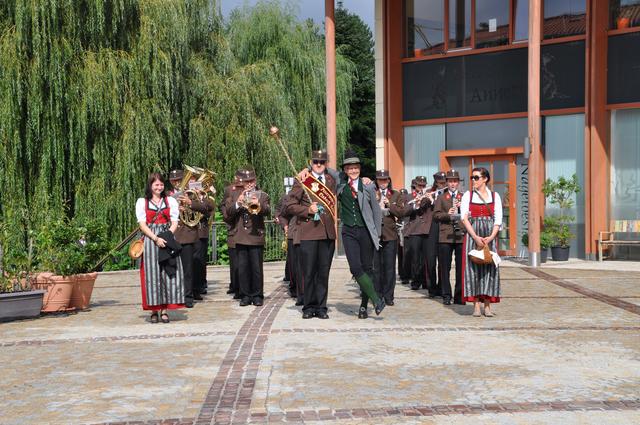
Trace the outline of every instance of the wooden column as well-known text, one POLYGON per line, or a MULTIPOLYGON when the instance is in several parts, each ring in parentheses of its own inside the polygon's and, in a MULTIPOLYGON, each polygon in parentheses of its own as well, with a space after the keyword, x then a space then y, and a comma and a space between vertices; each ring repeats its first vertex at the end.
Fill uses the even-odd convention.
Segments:
POLYGON ((403 2, 394 0, 385 0, 385 12, 384 16, 385 36, 385 108, 386 132, 385 155, 392 180, 396 187, 404 187, 404 155, 402 101, 402 59, 404 54, 403 35, 403 15, 402 10, 403 2))
POLYGON ((540 52, 542 23, 541 8, 541 0, 529 0, 529 36, 528 59, 528 132, 529 142, 531 146, 529 160, 529 221, 528 225, 529 239, 529 261, 531 266, 540 267, 540 242, 541 208, 543 204, 543 196, 541 190, 543 176, 541 167, 542 159, 540 137, 540 52))
POLYGON ((585 247, 587 259, 596 259, 598 232, 608 230, 608 215, 610 199, 610 169, 609 146, 610 122, 609 113, 606 109, 607 97, 607 56, 608 38, 607 34, 608 24, 608 0, 591 0, 591 8, 590 25, 587 42, 589 65, 587 76, 588 80, 587 101, 587 117, 585 132, 586 141, 585 154, 585 247))
POLYGON ((335 9, 334 0, 325 0, 325 41, 326 63, 326 112, 327 134, 327 151, 329 159, 329 166, 335 169, 337 162, 337 144, 336 121, 336 59, 335 36, 335 9))

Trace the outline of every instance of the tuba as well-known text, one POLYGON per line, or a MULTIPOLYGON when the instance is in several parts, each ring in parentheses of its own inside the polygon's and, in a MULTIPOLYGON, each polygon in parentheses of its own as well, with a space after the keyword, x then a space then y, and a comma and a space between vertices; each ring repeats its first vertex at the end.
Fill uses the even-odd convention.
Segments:
MULTIPOLYGON (((184 176, 177 188, 177 192, 173 195, 177 198, 184 195, 193 201, 199 201, 199 189, 188 189, 191 178, 198 174, 198 170, 195 168, 184 164, 184 176)), ((194 227, 198 225, 203 217, 202 213, 194 211, 187 205, 183 205, 183 209, 180 213, 180 221, 189 227, 194 227)))

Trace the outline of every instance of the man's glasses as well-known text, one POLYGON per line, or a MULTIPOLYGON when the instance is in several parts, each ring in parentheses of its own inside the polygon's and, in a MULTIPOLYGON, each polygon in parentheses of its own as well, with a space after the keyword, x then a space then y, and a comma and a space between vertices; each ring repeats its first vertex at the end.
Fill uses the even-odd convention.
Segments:
POLYGON ((314 160, 311 162, 315 165, 325 165, 326 163, 326 161, 324 160, 314 160))
POLYGON ((477 175, 473 175, 472 177, 471 175, 471 180, 478 181, 482 176, 477 175))

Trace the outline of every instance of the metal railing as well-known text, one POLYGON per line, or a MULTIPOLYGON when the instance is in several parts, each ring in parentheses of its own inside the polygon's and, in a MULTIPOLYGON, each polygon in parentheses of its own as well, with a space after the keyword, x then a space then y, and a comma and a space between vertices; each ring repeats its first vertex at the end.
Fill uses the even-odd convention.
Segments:
MULTIPOLYGON (((282 244, 285 238, 284 233, 280 225, 273 220, 265 220, 265 239, 264 262, 275 261, 282 261, 286 260, 286 253, 282 248, 282 244)), ((228 256, 226 244, 227 232, 227 225, 222 221, 217 221, 212 224, 210 235, 209 264, 228 264, 228 256)))

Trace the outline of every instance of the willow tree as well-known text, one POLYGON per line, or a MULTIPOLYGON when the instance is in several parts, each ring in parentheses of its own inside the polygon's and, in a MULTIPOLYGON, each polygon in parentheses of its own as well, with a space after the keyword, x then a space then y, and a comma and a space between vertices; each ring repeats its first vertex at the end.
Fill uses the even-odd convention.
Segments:
MULTIPOLYGON (((280 126, 284 140, 298 165, 302 166, 311 149, 325 145, 324 42, 317 27, 297 21, 293 12, 273 0, 236 10, 226 23, 209 0, 15 0, 0 3, 0 185, 0 217, 8 230, 5 245, 24 250, 28 231, 40 227, 52 214, 96 218, 108 224, 115 240, 135 225, 133 206, 150 171, 166 170, 184 163, 209 167, 217 171, 219 190, 239 165, 254 164, 264 189, 277 197, 282 191, 282 177, 290 173, 280 152, 267 135, 272 124, 280 126)), ((337 91, 339 153, 343 148, 349 128, 348 120, 354 69, 352 63, 338 55, 337 91)))

